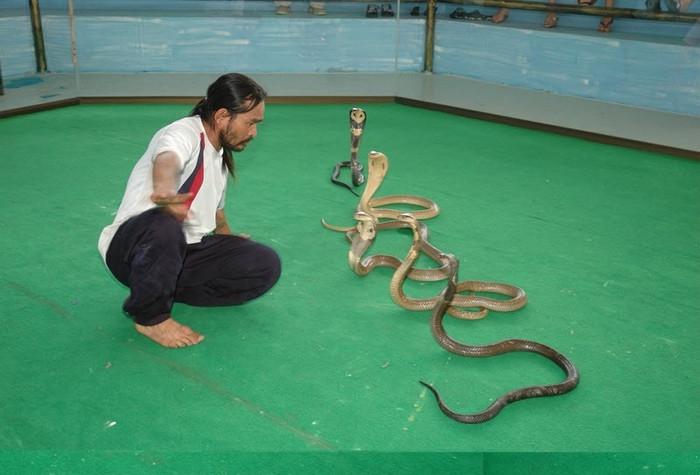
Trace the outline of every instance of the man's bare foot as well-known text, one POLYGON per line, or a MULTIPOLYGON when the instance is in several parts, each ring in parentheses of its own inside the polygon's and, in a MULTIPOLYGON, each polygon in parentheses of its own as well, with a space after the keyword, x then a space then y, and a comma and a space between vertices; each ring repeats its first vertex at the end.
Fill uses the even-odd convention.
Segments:
POLYGON ((504 8, 500 8, 493 16, 492 15, 491 22, 496 23, 501 23, 505 21, 508 17, 509 13, 509 9, 504 8))
POLYGON ((136 330, 147 337, 163 346, 171 348, 178 348, 190 346, 200 343, 204 338, 204 336, 194 331, 190 328, 177 322, 171 318, 160 323, 150 326, 135 324, 136 330))

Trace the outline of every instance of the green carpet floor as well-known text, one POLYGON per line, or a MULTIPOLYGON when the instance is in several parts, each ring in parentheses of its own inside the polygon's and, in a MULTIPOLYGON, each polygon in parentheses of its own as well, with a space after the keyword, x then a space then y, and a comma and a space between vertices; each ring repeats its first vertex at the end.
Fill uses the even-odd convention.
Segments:
MULTIPOLYGON (((0 458, 18 473, 91 473, 97 461, 113 460, 120 469, 98 473, 134 473, 157 466, 169 473, 197 473, 197 464, 210 463, 211 473, 267 473, 258 469, 298 461, 308 472, 431 473, 424 463, 445 473, 471 473, 463 467, 486 466, 493 473, 700 473, 700 349, 700 163, 392 104, 272 105, 255 141, 236 158, 238 178, 229 185, 226 210, 232 227, 276 248, 283 261, 283 277, 269 295, 241 307, 209 309, 175 305, 174 316, 207 336, 203 344, 179 351, 161 348, 137 334, 119 309, 127 292, 105 269, 96 250, 97 237, 116 211, 130 170, 157 129, 189 112, 183 105, 82 105, 0 120, 3 219, 0 305, 4 338, 0 353, 0 458), (461 425, 445 417, 418 380, 434 382, 450 406, 462 412, 480 411, 504 392, 525 385, 555 383, 563 376, 558 367, 535 354, 512 354, 486 359, 452 357, 431 339, 428 313, 407 312, 390 301, 390 270, 378 269, 363 279, 350 272, 345 237, 321 228, 320 219, 350 225, 357 198, 328 180, 334 163, 349 158, 348 109, 363 106, 368 116, 360 157, 375 149, 389 156, 390 171, 379 194, 418 194, 437 201, 442 214, 427 222, 434 245, 461 258, 460 278, 508 282, 525 288, 530 300, 524 309, 474 322, 448 320, 450 334, 465 342, 483 344, 509 338, 535 339, 567 354, 582 372, 579 388, 565 396, 521 401, 505 408, 496 419, 481 425, 461 425), (580 453, 546 459, 538 453, 580 453), (387 471, 369 470, 377 460, 387 471), (601 471, 582 471, 594 463, 601 471), (235 453, 239 471, 230 468, 235 453)), ((371 250, 404 257, 411 240, 407 233, 386 231, 371 250)), ((411 284, 406 289, 417 297, 436 294, 440 286, 411 284)))

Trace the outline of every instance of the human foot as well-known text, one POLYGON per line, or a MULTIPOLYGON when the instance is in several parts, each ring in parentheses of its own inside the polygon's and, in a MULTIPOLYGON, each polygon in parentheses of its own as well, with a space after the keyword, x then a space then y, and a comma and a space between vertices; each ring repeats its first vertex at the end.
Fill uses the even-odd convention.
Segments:
POLYGON ((543 24, 544 28, 553 28, 557 26, 558 18, 556 14, 552 12, 550 12, 545 19, 543 24))
POLYGON ((504 8, 502 8, 497 11, 491 18, 491 22, 494 23, 499 23, 503 22, 508 18, 509 10, 504 8))
POLYGON ((612 29, 612 25, 614 21, 614 17, 605 17, 601 19, 597 29, 600 32, 605 33, 609 33, 612 29))
POLYGON ((177 322, 171 318, 160 323, 150 326, 135 324, 136 330, 147 337, 163 346, 171 348, 182 348, 200 343, 204 338, 204 336, 194 331, 190 328, 177 322))

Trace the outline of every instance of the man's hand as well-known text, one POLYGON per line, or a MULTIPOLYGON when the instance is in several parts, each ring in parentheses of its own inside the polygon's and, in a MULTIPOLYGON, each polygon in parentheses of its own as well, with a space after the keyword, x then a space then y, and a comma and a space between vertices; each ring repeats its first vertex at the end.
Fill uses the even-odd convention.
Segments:
POLYGON ((186 219, 189 211, 188 202, 192 197, 192 193, 187 193, 181 194, 162 192, 154 192, 151 196, 152 201, 166 212, 174 217, 181 222, 186 219))

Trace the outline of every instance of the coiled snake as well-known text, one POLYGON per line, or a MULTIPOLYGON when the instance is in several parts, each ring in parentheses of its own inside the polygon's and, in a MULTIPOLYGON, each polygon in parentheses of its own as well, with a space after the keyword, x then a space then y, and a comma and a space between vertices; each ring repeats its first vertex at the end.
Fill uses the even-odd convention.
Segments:
POLYGON ((440 212, 437 204, 428 199, 411 195, 398 195, 374 198, 388 170, 388 160, 383 153, 371 152, 368 158, 368 176, 365 188, 354 214, 356 226, 342 227, 329 224, 322 220, 323 227, 344 233, 351 244, 348 256, 349 267, 360 276, 366 275, 377 266, 395 268, 390 284, 390 293, 393 301, 405 309, 417 311, 432 311, 431 331, 438 344, 448 351, 461 356, 484 357, 519 351, 538 353, 554 362, 565 372, 566 377, 562 383, 521 388, 510 392, 500 397, 484 411, 473 414, 460 414, 447 407, 437 390, 430 384, 419 381, 433 393, 442 412, 456 421, 470 424, 484 422, 494 417, 508 404, 522 399, 560 395, 573 390, 579 382, 579 373, 569 359, 549 346, 529 340, 511 339, 492 344, 477 346, 463 344, 448 336, 442 322, 446 314, 462 319, 476 319, 485 317, 490 310, 504 312, 520 309, 527 303, 527 296, 522 289, 508 284, 477 281, 458 281, 459 261, 452 255, 443 253, 431 244, 427 227, 421 220, 432 218, 440 212), (412 230, 413 238, 411 247, 403 260, 387 255, 364 256, 380 230, 406 228, 412 230), (406 279, 425 281, 447 280, 447 286, 440 294, 432 298, 414 299, 404 295, 403 286, 406 279), (421 253, 438 263, 438 268, 420 269, 414 267, 421 253), (476 294, 463 295, 462 292, 484 292, 506 295, 510 299, 496 299, 476 294), (411 205, 421 209, 411 212, 387 208, 391 205, 411 205))

